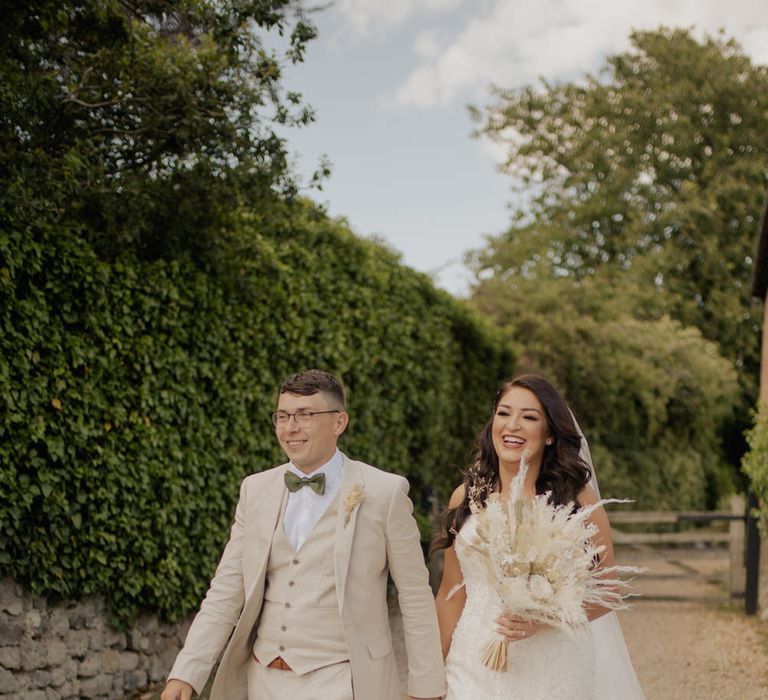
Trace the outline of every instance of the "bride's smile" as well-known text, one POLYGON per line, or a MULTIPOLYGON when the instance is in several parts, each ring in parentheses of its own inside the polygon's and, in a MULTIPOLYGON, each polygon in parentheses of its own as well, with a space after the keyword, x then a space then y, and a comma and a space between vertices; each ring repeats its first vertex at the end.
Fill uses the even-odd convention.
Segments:
POLYGON ((528 451, 531 465, 537 470, 549 437, 549 432, 543 408, 537 396, 531 391, 522 387, 513 387, 501 398, 494 415, 492 430, 492 440, 501 468, 516 472, 524 451, 528 451))

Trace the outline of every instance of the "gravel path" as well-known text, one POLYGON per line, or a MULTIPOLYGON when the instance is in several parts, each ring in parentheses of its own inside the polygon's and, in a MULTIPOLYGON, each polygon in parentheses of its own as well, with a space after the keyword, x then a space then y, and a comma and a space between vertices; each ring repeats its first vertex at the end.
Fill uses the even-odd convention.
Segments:
POLYGON ((634 605, 634 609, 619 615, 631 655, 648 700, 765 700, 768 696, 768 623, 743 614, 743 601, 737 601, 730 605, 724 581, 728 571, 727 552, 711 550, 682 550, 622 549, 616 554, 622 563, 644 566, 650 570, 637 581, 637 591, 644 595, 634 605))

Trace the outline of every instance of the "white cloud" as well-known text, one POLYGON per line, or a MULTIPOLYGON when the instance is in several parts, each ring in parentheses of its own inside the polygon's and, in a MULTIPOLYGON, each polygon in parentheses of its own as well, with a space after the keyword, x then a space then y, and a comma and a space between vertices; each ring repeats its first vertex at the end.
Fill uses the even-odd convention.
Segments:
POLYGON ((392 98, 396 104, 426 107, 447 102, 455 98, 472 99, 487 93, 487 85, 492 82, 510 87, 532 82, 543 76, 550 80, 568 78, 597 69, 605 55, 626 49, 631 29, 652 29, 661 25, 690 27, 713 34, 722 29, 739 40, 756 62, 768 62, 768 3, 761 0, 664 0, 553 0, 536 3, 522 3, 518 0, 493 0, 482 15, 473 19, 449 40, 443 39, 441 52, 422 35, 417 40, 415 50, 421 61, 408 76, 392 98))
POLYGON ((763 65, 768 64, 768 28, 762 27, 753 27, 746 31, 740 41, 742 46, 755 62, 763 65))
POLYGON ((369 36, 374 30, 391 27, 402 24, 417 14, 424 12, 448 12, 457 8, 464 0, 336 0, 333 6, 335 11, 340 15, 345 30, 351 34, 352 38, 363 38, 369 36))
POLYGON ((438 57, 447 41, 448 37, 433 30, 422 32, 417 36, 414 45, 414 49, 419 58, 423 60, 430 60, 438 57))

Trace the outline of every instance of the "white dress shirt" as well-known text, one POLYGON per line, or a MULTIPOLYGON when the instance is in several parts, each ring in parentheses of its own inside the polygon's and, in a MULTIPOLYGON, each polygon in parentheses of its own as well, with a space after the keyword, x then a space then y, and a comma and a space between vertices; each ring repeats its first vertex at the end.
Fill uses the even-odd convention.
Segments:
POLYGON ((321 473, 325 474, 326 482, 324 494, 320 496, 307 486, 300 488, 294 492, 289 492, 287 504, 283 519, 283 526, 287 539, 296 552, 311 533, 317 522, 328 507, 341 486, 343 460, 341 452, 337 449, 331 459, 321 467, 308 474, 289 463, 288 469, 300 477, 311 477, 321 473))

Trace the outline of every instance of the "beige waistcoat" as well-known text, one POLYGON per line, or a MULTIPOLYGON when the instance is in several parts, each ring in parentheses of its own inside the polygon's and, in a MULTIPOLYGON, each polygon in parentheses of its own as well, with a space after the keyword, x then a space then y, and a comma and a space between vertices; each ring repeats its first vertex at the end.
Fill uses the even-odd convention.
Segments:
POLYGON ((337 597, 334 566, 334 538, 339 498, 337 494, 298 551, 294 551, 285 534, 281 520, 276 528, 272 540, 266 575, 266 586, 262 611, 253 648, 254 655, 265 666, 280 655, 296 673, 302 674, 349 658, 337 597))

